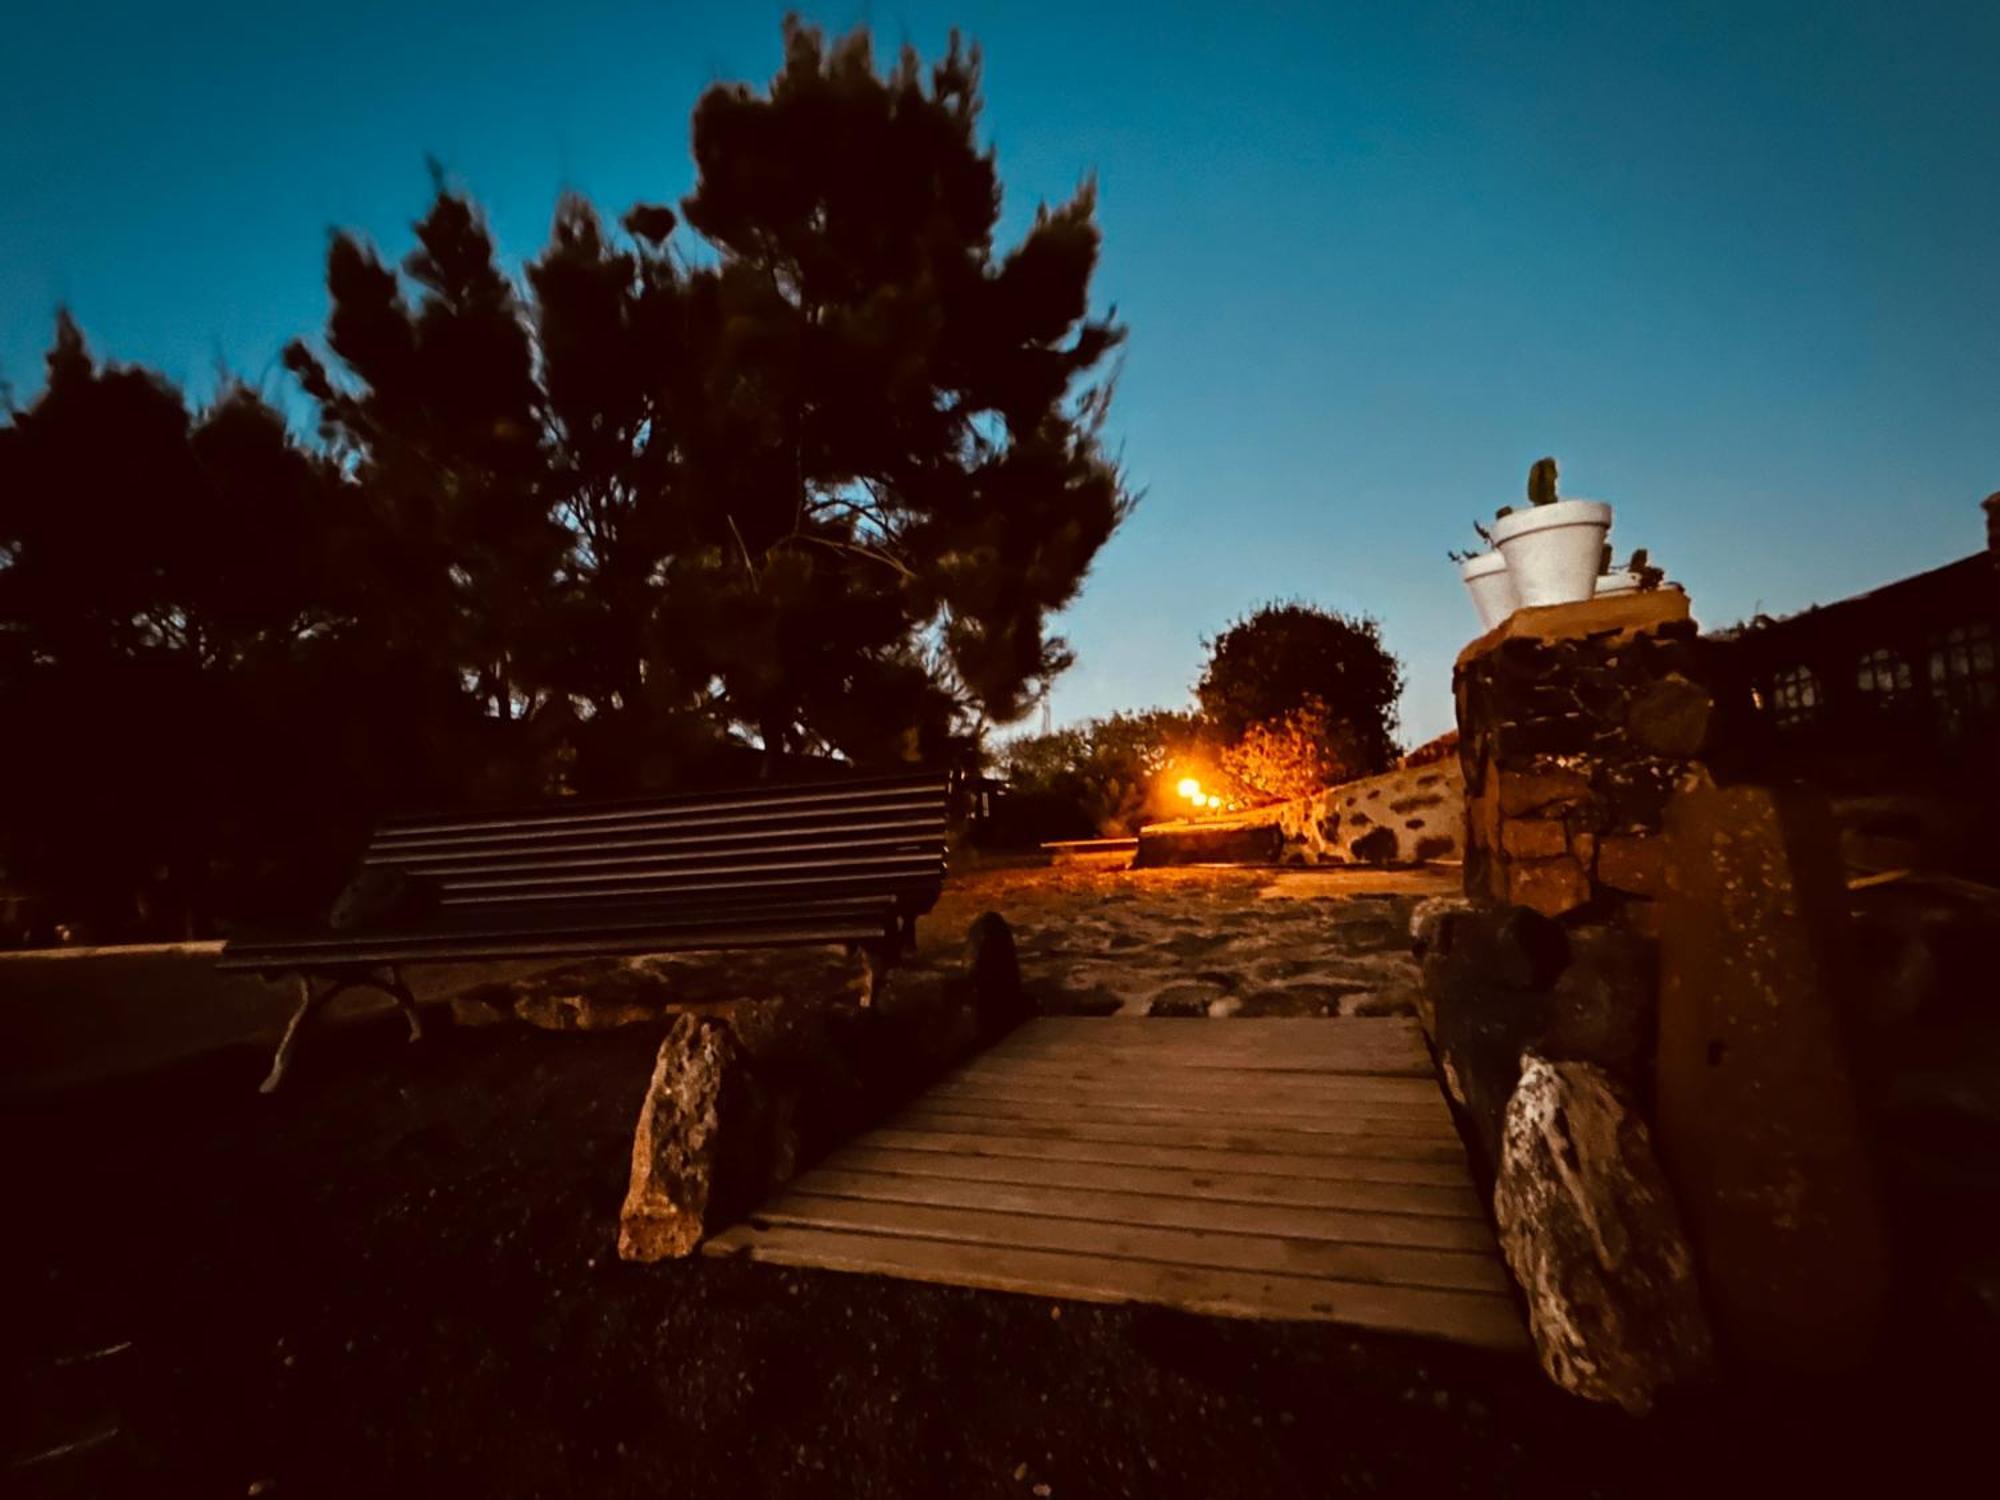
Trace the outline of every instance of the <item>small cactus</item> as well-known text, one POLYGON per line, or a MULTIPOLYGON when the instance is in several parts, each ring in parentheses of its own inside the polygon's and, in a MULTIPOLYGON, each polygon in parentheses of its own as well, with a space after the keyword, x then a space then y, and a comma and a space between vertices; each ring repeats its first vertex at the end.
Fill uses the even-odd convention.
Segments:
POLYGON ((1532 505, 1541 506, 1555 503, 1557 499, 1558 466, 1554 457, 1543 457, 1530 468, 1527 485, 1527 497, 1532 505))
POLYGON ((1648 549, 1642 548, 1634 550, 1626 569, 1638 577, 1638 586, 1641 591, 1648 591, 1658 588, 1664 580, 1664 570, 1650 563, 1648 549))

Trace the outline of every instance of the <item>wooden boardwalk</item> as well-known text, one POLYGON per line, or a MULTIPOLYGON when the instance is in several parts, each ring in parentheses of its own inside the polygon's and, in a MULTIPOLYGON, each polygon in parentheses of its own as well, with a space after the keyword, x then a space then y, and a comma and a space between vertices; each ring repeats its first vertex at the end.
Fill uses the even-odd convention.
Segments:
POLYGON ((710 1240, 707 1253, 1055 1297, 1157 1303, 1214 1315, 1335 1321, 1505 1348, 1526 1348, 1526 1334, 1417 1027, 1406 1020, 1045 1018, 1031 1021, 921 1095, 902 1113, 803 1174, 748 1221, 710 1240))

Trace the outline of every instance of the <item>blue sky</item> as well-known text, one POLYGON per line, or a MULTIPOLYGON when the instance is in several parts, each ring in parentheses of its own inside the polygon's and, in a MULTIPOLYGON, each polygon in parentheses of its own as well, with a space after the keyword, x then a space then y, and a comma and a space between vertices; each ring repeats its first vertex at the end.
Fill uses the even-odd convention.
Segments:
MULTIPOLYGON (((1519 490, 1529 461, 1546 451, 1562 458, 1565 492, 1615 502, 1620 546, 1649 545, 1711 625, 1833 597, 1975 550, 1980 499, 2000 474, 2000 5, 1925 3, 1140 5, 928 2, 808 9, 833 30, 869 20, 884 51, 907 39, 935 54, 955 23, 985 46, 988 128, 1007 188, 1007 231, 1095 171, 1107 244, 1098 288, 1133 330, 1111 431, 1144 501, 1063 623, 1081 659, 1053 694, 1056 720, 1184 700, 1206 637, 1262 599, 1290 595, 1376 616, 1411 672, 1403 728, 1413 742, 1450 725, 1449 663, 1474 623, 1444 552, 1519 490)), ((534 253, 561 188, 581 189, 610 211, 688 191, 687 113, 709 81, 771 75, 783 6, 661 3, 133 4, 12 2, 0 51, 0 374, 30 396, 57 302, 71 304, 99 352, 155 365, 203 390, 225 366, 282 393, 276 351, 324 320, 321 260, 329 226, 358 226, 399 257, 427 196, 426 154, 482 200, 510 254, 534 253)))

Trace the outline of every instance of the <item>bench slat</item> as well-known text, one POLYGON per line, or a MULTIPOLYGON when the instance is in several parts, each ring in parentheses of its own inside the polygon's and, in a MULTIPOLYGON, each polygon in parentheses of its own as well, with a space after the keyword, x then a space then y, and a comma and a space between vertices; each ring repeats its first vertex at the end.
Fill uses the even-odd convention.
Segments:
POLYGON ((724 838, 752 838, 763 832, 777 838, 792 829, 808 832, 868 824, 880 820, 908 820, 941 833, 945 815, 935 799, 820 813, 791 812, 754 819, 733 815, 694 819, 631 817, 612 822, 582 822, 524 830, 502 829, 479 834, 459 833, 405 837, 374 836, 369 845, 369 854, 479 852, 496 847, 545 848, 576 841, 607 840, 623 837, 678 839, 713 832, 724 838))
POLYGON ((460 832, 477 834, 588 825, 642 817, 667 821, 700 816, 710 821, 734 819, 801 807, 851 807, 874 801, 907 801, 917 805, 943 797, 949 788, 945 777, 907 783, 806 794, 795 788, 775 789, 770 796, 740 793, 688 799, 663 798, 658 804, 624 803, 606 809, 582 804, 571 810, 494 817, 460 816, 442 820, 420 819, 381 825, 378 837, 420 836, 460 832))
POLYGON ((441 889, 451 893, 528 887, 556 890, 573 887, 593 887, 610 882, 647 881, 666 888, 687 879, 720 873, 741 874, 745 879, 730 884, 783 884, 783 880, 764 881, 764 876, 812 872, 824 877, 913 875, 941 869, 941 858, 935 851, 916 850, 880 856, 865 862, 841 859, 763 859, 732 861, 710 861, 690 867, 677 868, 666 861, 601 873, 524 874, 513 878, 444 876, 437 881, 441 889))
POLYGON ((567 853, 659 848, 727 849, 793 842, 806 843, 836 838, 885 839, 935 843, 946 831, 945 815, 939 811, 816 823, 786 819, 768 826, 715 833, 686 834, 676 831, 618 830, 603 833, 571 830, 526 836, 513 835, 475 840, 462 838, 407 844, 371 843, 363 862, 373 865, 446 865, 453 862, 500 858, 554 857, 567 853))
POLYGON ((754 868, 786 855, 842 855, 843 862, 857 864, 889 862, 906 855, 936 856, 937 837, 926 840, 899 833, 864 838, 749 843, 719 848, 684 850, 672 841, 648 841, 634 852, 600 852, 583 847, 553 855, 528 855, 516 850, 497 851, 491 855, 368 861, 417 875, 442 879, 504 874, 679 867, 754 868))

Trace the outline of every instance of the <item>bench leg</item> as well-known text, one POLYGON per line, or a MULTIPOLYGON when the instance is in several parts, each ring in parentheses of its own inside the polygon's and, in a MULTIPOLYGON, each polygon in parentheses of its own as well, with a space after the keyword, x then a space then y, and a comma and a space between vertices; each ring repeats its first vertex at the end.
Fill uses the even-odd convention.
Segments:
POLYGON ((866 943, 862 948, 864 967, 864 979, 860 1002, 863 1008, 871 1007, 884 991, 891 966, 893 943, 866 943))
POLYGON ((376 985, 395 1000, 406 1020, 409 1031, 409 1040, 413 1043, 422 1041, 424 1033, 419 1008, 396 967, 390 966, 386 981, 377 981, 376 985))
POLYGON ((282 1081, 310 1018, 347 985, 339 982, 333 983, 317 995, 313 993, 310 977, 301 976, 299 980, 300 1001, 289 1022, 274 1056, 270 1072, 260 1087, 260 1092, 267 1094, 275 1092, 282 1081))

